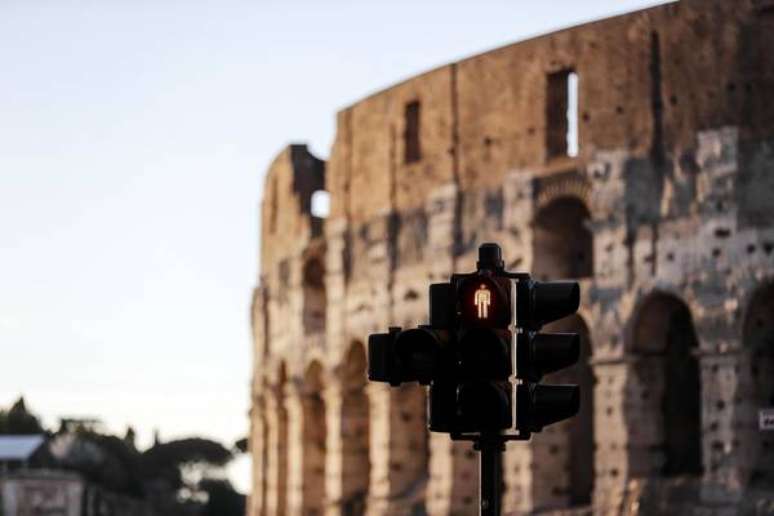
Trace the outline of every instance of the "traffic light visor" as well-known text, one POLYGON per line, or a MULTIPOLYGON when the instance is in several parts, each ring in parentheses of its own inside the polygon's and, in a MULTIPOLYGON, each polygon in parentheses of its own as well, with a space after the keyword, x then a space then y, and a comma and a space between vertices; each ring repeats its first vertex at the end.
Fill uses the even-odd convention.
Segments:
POLYGON ((573 365, 578 361, 580 354, 580 336, 575 333, 531 333, 522 333, 518 335, 516 355, 517 377, 534 381, 539 381, 545 374, 557 371, 573 365))
POLYGON ((517 400, 516 410, 517 428, 524 431, 539 432, 544 426, 564 420, 574 416, 578 413, 580 406, 580 388, 576 385, 553 385, 531 384, 519 384, 517 388, 517 400))
POLYGON ((580 297, 580 290, 578 282, 566 281, 557 281, 553 282, 536 282, 532 285, 530 302, 531 312, 529 319, 541 325, 554 321, 575 313, 579 307, 580 297))

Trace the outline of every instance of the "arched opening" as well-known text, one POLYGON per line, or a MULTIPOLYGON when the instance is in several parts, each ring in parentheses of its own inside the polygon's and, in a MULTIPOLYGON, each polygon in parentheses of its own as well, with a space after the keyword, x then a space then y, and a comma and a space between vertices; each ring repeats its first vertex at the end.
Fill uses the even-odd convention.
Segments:
POLYGON ((644 427, 637 432, 643 440, 641 444, 651 456, 649 473, 657 473, 664 476, 697 475, 702 473, 701 402, 700 368, 695 353, 698 343, 689 309, 682 301, 670 294, 652 294, 641 306, 633 327, 633 352, 637 359, 633 373, 637 381, 637 390, 630 394, 641 403, 641 413, 652 421, 650 439, 644 427))
POLYGON ((748 430, 742 442, 747 448, 750 461, 749 484, 754 487, 774 487, 774 432, 760 431, 758 427, 758 409, 774 407, 774 316, 774 284, 770 284, 759 289, 752 298, 745 319, 743 334, 743 340, 748 370, 742 371, 740 379, 743 383, 745 377, 749 378, 749 391, 748 396, 751 406, 745 424, 748 430))
POLYGON ((593 243, 592 234, 587 225, 590 218, 589 210, 581 200, 575 197, 566 196, 555 199, 539 210, 534 218, 533 237, 533 276, 539 280, 569 278, 584 278, 593 276, 593 243))
POLYGON ((369 401, 365 390, 367 379, 367 364, 364 346, 361 342, 355 342, 349 348, 342 367, 342 420, 341 424, 342 456, 342 513, 346 516, 359 516, 365 513, 370 478, 369 435, 369 401))
POLYGON ((542 471, 546 476, 546 481, 552 485, 551 490, 552 498, 561 500, 560 505, 577 506, 586 506, 591 504, 594 485, 594 375, 590 363, 592 352, 589 329, 581 316, 575 314, 545 326, 545 332, 576 333, 580 336, 581 344, 580 358, 573 367, 548 375, 544 383, 557 384, 566 383, 580 385, 581 399, 579 413, 574 417, 545 430, 546 435, 551 434, 550 441, 546 443, 548 459, 542 471))
POLYGON ((308 335, 312 334, 323 333, 325 330, 326 314, 326 292, 324 274, 325 274, 322 262, 319 258, 311 258, 306 261, 304 265, 302 281, 303 283, 303 323, 304 333, 308 335))
POLYGON ((314 361, 308 367, 304 377, 302 396, 303 419, 302 424, 302 487, 303 515, 316 516, 323 514, 325 509, 325 477, 326 443, 327 435, 325 405, 322 395, 323 388, 322 367, 319 362, 314 361))

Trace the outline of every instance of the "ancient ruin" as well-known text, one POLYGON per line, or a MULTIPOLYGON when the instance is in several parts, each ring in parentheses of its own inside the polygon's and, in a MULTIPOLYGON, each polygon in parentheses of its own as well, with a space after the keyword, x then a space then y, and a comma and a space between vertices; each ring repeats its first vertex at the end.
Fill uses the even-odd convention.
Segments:
POLYGON ((537 434, 529 443, 510 444, 504 461, 504 512, 524 513, 572 508, 599 513, 691 514, 703 508, 774 511, 774 433, 758 431, 758 410, 774 403, 774 0, 686 0, 545 35, 442 66, 372 95, 338 112, 336 138, 327 163, 313 157, 302 144, 282 150, 267 172, 262 205, 260 276, 253 300, 254 357, 250 443, 255 467, 249 515, 477 515, 477 461, 469 443, 452 443, 446 435, 425 432, 425 388, 366 383, 366 335, 393 326, 413 326, 427 319, 427 285, 473 269, 479 243, 499 241, 511 270, 524 269, 539 277, 579 279, 583 295, 580 313, 555 325, 584 334, 583 362, 562 377, 581 384, 584 394, 581 415, 537 434), (312 198, 321 190, 330 194, 331 212, 323 220, 312 213, 312 198))

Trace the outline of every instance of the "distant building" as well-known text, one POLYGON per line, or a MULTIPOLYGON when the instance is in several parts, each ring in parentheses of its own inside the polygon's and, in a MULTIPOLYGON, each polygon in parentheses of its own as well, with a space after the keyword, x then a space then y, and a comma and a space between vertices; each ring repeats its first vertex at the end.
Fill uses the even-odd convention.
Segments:
POLYGON ((476 515, 478 463, 469 443, 452 443, 447 435, 426 433, 425 388, 366 383, 366 335, 426 322, 428 284, 474 268, 479 243, 500 242, 509 269, 529 271, 538 278, 576 278, 582 285, 580 313, 553 326, 583 334, 583 361, 567 375, 546 380, 569 380, 582 385, 582 409, 576 418, 548 428, 526 443, 509 444, 504 460, 504 513, 519 514, 565 510, 622 514, 751 514, 774 510, 774 433, 758 430, 758 409, 774 406, 774 0, 684 0, 530 39, 439 67, 364 98, 338 112, 336 137, 327 163, 313 156, 303 144, 281 150, 266 175, 261 212, 260 279, 253 298, 254 364, 250 445, 254 462, 250 515, 476 515), (330 196, 330 214, 323 220, 312 212, 312 196, 324 189, 330 196))
POLYGON ((0 498, 3 515, 16 516, 41 516, 46 515, 69 516, 85 516, 99 513, 85 513, 82 509, 84 505, 85 483, 79 475, 71 472, 44 470, 28 470, 24 469, 5 475, 0 475, 0 498))
POLYGON ((107 491, 88 481, 76 472, 59 469, 53 469, 48 448, 49 443, 44 435, 0 435, 0 516, 147 516, 152 515, 146 503, 107 491))
POLYGON ((34 459, 35 455, 39 453, 46 440, 45 435, 0 435, 0 473, 10 472, 16 469, 22 468, 26 469, 34 459))

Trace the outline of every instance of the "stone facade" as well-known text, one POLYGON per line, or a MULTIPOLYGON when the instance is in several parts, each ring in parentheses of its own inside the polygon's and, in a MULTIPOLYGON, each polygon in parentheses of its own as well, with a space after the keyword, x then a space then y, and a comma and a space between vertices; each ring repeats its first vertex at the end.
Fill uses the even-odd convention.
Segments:
POLYGON ((251 430, 254 482, 248 510, 250 515, 477 515, 477 459, 469 443, 452 443, 447 435, 426 433, 425 390, 413 384, 396 388, 365 382, 367 335, 394 326, 412 326, 427 320, 427 285, 474 268, 477 246, 486 240, 501 243, 508 269, 531 271, 536 277, 577 278, 582 286, 580 315, 555 323, 555 328, 582 332, 585 347, 581 364, 553 379, 580 382, 583 392, 581 415, 536 434, 529 443, 510 443, 504 462, 504 512, 511 514, 570 509, 596 513, 664 511, 659 503, 680 498, 686 511, 731 511, 752 506, 751 492, 774 511, 774 435, 757 431, 757 409, 774 404, 774 90, 774 0, 685 0, 535 38, 440 67, 370 96, 338 113, 336 138, 328 161, 323 163, 298 144, 281 151, 267 173, 262 206, 261 271, 252 306, 255 366, 252 390, 251 430), (331 211, 325 220, 312 215, 311 198, 318 189, 330 193, 331 211), (577 77, 577 118, 573 115, 571 88, 577 77), (570 143, 576 119, 578 150, 570 143))

